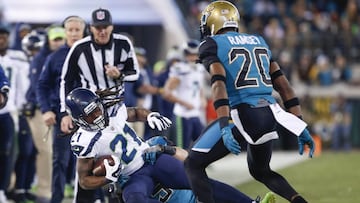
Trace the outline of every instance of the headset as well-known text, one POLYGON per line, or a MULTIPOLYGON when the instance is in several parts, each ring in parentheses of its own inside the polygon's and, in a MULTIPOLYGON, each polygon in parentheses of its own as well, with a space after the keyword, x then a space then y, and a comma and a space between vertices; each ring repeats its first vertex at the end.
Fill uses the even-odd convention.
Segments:
POLYGON ((77 19, 83 22, 85 26, 83 34, 83 37, 85 37, 89 35, 90 34, 89 27, 85 20, 80 17, 76 15, 71 15, 67 17, 63 20, 62 24, 62 28, 63 26, 65 29, 65 25, 69 20, 73 19, 77 19))

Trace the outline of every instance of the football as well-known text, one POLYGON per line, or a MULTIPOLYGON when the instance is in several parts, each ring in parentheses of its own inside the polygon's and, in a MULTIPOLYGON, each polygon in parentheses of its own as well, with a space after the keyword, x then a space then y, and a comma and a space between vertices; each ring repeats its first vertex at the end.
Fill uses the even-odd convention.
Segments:
POLYGON ((114 165, 114 161, 111 155, 106 155, 96 158, 93 165, 93 169, 92 171, 93 175, 98 176, 104 176, 106 175, 106 171, 104 163, 105 158, 106 159, 108 159, 109 163, 111 166, 114 165))

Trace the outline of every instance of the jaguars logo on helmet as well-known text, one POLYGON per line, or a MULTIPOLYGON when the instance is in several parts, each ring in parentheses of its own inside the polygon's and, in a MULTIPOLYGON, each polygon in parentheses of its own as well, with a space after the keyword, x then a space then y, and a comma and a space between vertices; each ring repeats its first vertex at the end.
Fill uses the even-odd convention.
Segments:
POLYGON ((227 28, 234 28, 238 31, 240 21, 240 17, 239 13, 237 9, 234 5, 229 2, 225 1, 215 1, 210 4, 203 10, 200 21, 200 28, 201 38, 203 39, 204 37, 211 36, 217 33, 222 29, 227 28))

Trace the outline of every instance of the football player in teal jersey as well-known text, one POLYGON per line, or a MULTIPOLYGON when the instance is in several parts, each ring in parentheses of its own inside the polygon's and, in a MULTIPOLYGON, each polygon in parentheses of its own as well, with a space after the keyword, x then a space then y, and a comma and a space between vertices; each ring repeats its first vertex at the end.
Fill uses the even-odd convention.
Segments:
POLYGON ((288 130, 288 136, 298 135, 299 153, 303 153, 305 144, 310 147, 310 157, 312 157, 315 148, 314 143, 310 134, 301 118, 302 114, 298 99, 276 61, 272 58, 272 54, 265 40, 259 35, 239 33, 240 16, 236 7, 228 1, 214 1, 207 6, 202 13, 200 25, 201 34, 203 38, 199 50, 199 58, 211 76, 212 93, 214 100, 214 104, 219 122, 220 134, 204 134, 193 146, 185 163, 187 174, 193 191, 199 202, 214 203, 212 196, 213 191, 208 183, 208 179, 205 169, 209 164, 225 156, 230 153, 239 154, 241 149, 239 144, 243 138, 247 141, 247 159, 250 173, 257 180, 261 182, 274 192, 293 203, 303 203, 307 202, 286 180, 283 176, 271 170, 269 163, 272 155, 272 146, 273 140, 278 138, 277 129, 280 125, 288 130), (281 108, 272 95, 274 89, 280 94, 286 111, 281 108), (230 115, 235 127, 229 125, 230 115))

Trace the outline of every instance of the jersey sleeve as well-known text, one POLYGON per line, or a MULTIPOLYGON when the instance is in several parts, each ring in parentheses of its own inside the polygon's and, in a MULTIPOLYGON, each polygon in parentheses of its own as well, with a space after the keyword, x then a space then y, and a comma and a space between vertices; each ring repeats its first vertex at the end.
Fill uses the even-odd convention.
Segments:
POLYGON ((182 62, 178 62, 174 64, 170 67, 169 72, 169 77, 176 77, 176 78, 180 77, 181 73, 183 69, 183 64, 182 62))
POLYGON ((87 133, 94 133, 92 132, 88 132, 80 129, 72 136, 71 141, 71 149, 74 154, 79 158, 90 158, 95 157, 96 153, 95 144, 101 135, 101 133, 97 133, 94 135, 90 135, 87 133))
POLYGON ((217 55, 217 50, 218 48, 216 43, 215 40, 209 37, 210 38, 206 38, 201 44, 199 48, 199 58, 201 62, 205 67, 208 72, 209 70, 209 68, 211 64, 216 62, 220 62, 220 60, 217 55))
POLYGON ((127 55, 128 56, 124 64, 124 66, 122 70, 121 71, 124 75, 123 81, 136 81, 139 77, 140 74, 138 62, 135 53, 134 48, 130 40, 126 37, 125 38, 129 47, 129 51, 127 55))
POLYGON ((1 89, 5 87, 9 88, 8 87, 10 86, 9 81, 5 74, 3 69, 1 65, 0 68, 0 89, 1 89))

